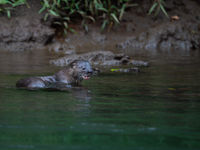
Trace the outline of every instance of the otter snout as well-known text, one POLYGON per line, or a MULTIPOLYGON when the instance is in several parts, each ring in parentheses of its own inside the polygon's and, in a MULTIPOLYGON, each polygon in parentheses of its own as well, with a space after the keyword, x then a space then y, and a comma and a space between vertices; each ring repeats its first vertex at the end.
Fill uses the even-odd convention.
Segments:
POLYGON ((90 79, 90 78, 93 74, 93 70, 91 69, 87 71, 86 70, 85 74, 82 75, 82 78, 86 80, 90 79))

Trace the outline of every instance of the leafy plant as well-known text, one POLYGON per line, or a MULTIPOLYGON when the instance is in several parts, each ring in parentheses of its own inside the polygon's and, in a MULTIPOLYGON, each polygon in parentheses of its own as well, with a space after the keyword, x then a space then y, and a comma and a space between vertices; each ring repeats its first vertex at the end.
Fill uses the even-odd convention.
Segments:
POLYGON ((131 5, 130 0, 106 0, 108 1, 102 0, 103 1, 98 0, 100 1, 95 1, 96 3, 94 5, 94 10, 90 10, 90 12, 95 12, 96 10, 96 14, 92 14, 94 15, 98 17, 98 18, 102 18, 102 23, 101 30, 104 30, 108 25, 109 29, 113 26, 113 24, 119 24, 122 19, 126 8, 136 6, 136 4, 132 4, 131 5))
POLYGON ((130 4, 130 0, 42 0, 42 7, 40 11, 38 12, 40 13, 46 10, 47 12, 44 17, 44 20, 48 20, 46 19, 51 15, 58 18, 56 22, 54 22, 55 24, 60 25, 60 26, 65 28, 65 33, 69 30, 74 31, 69 26, 70 23, 75 21, 77 17, 82 19, 81 24, 87 32, 88 28, 88 23, 91 22, 96 22, 96 19, 101 20, 102 24, 101 28, 102 30, 106 28, 107 26, 112 27, 113 24, 119 24, 124 14, 126 8, 131 7, 136 5, 130 4))
POLYGON ((7 17, 10 18, 11 16, 11 10, 15 7, 20 6, 18 5, 22 5, 26 3, 26 0, 0 0, 0 13, 2 13, 6 12, 7 13, 7 17))
POLYGON ((159 14, 160 10, 164 13, 166 17, 169 17, 167 12, 166 11, 164 5, 165 7, 165 1, 163 0, 154 0, 154 2, 150 9, 149 10, 148 15, 152 14, 154 11, 154 15, 157 16, 159 14))

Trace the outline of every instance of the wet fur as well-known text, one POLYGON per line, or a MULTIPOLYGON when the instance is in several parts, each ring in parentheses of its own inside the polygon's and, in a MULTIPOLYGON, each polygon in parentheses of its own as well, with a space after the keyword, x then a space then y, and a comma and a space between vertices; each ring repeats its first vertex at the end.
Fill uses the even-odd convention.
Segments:
POLYGON ((56 83, 63 83, 67 85, 79 85, 82 80, 91 76, 93 72, 92 68, 88 61, 84 61, 80 60, 82 61, 75 61, 73 62, 68 66, 62 70, 51 76, 32 77, 21 79, 18 82, 17 80, 16 86, 20 88, 26 88, 30 89, 39 88, 48 88, 51 84, 56 83))

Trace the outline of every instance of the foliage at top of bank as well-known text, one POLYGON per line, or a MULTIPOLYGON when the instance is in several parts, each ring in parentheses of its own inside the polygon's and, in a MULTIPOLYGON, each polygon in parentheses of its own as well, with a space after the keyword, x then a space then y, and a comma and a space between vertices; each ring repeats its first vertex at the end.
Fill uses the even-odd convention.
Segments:
POLYGON ((102 25, 101 26, 102 31, 107 25, 110 29, 114 24, 119 24, 123 16, 126 9, 130 7, 136 6, 136 4, 132 3, 131 0, 56 0, 52 1, 48 0, 43 0, 42 4, 43 6, 41 10, 40 9, 40 13, 44 11, 44 10, 48 10, 44 18, 45 20, 49 17, 48 16, 52 15, 59 18, 57 22, 54 22, 57 24, 64 27, 67 29, 71 30, 71 28, 69 28, 69 23, 74 22, 77 18, 81 18, 81 24, 87 32, 88 28, 87 24, 91 22, 101 21, 102 25))
MULTIPOLYGON (((112 26, 120 23, 126 10, 131 7, 137 6, 137 4, 133 2, 135 1, 133 0, 41 0, 41 8, 39 12, 40 13, 45 12, 44 19, 45 20, 47 20, 51 15, 55 19, 53 23, 57 26, 63 28, 65 33, 68 31, 74 32, 74 30, 68 24, 73 23, 77 21, 77 20, 81 20, 81 24, 87 32, 88 30, 88 24, 92 22, 101 22, 101 30, 104 30, 107 26, 108 30, 112 28, 112 26)), ((28 2, 25 1, 27 0, 0 0, 0 13, 7 13, 8 18, 12 17, 11 16, 11 10, 20 5, 27 4, 28 7, 28 2)), ((166 10, 165 12, 164 4, 165 6, 164 0, 152 0, 152 6, 149 10, 149 15, 153 14, 153 12, 157 16, 160 11, 160 10, 167 16, 168 16, 166 10)))
POLYGON ((166 5, 164 0, 154 0, 153 4, 149 10, 148 14, 151 15, 153 12, 156 17, 159 13, 161 11, 166 15, 164 16, 168 17, 168 15, 165 9, 165 5, 166 5))
POLYGON ((0 13, 5 13, 3 12, 7 13, 8 18, 12 17, 11 16, 11 10, 12 10, 16 7, 20 5, 22 5, 26 4, 26 0, 0 0, 0 13))

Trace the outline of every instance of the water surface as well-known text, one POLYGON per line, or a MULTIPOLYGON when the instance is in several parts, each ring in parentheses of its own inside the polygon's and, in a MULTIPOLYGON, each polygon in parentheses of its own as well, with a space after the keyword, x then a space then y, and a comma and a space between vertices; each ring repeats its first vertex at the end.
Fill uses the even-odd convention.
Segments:
POLYGON ((47 63, 51 56, 44 55, 43 59, 29 54, 19 54, 18 59, 15 59, 15 55, 5 53, 0 56, 0 148, 3 150, 51 150, 112 150, 158 150, 187 150, 200 150, 200 78, 199 57, 190 56, 175 58, 160 57, 152 61, 151 67, 143 69, 141 73, 137 74, 105 73, 83 82, 83 88, 79 89, 62 92, 56 91, 32 91, 20 90, 15 88, 15 82, 20 78, 29 76, 50 74, 57 70, 47 63), (25 58, 32 58, 25 61, 25 58))

